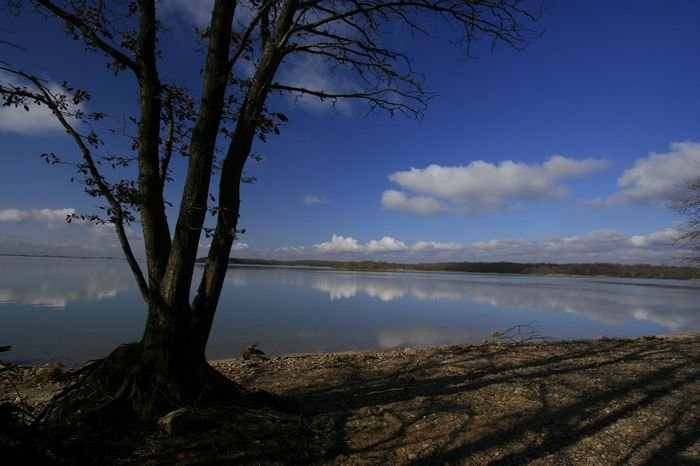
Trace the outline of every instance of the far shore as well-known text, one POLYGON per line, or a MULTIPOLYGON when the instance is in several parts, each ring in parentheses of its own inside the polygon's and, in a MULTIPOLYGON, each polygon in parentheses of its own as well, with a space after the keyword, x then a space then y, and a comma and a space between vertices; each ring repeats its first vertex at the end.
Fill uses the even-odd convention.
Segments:
MULTIPOLYGON (((228 266, 286 267, 300 269, 336 270, 364 272, 431 272, 543 276, 566 277, 621 278, 700 280, 700 268, 687 266, 671 265, 600 263, 526 263, 502 261, 496 262, 438 262, 416 263, 396 263, 381 261, 298 260, 278 260, 247 258, 230 258, 228 266)), ((41 254, 0 253, 0 257, 15 257, 59 259, 112 260, 124 260, 123 257, 103 256, 105 257, 41 254)), ((196 260, 202 265, 207 259, 203 257, 196 260)), ((138 261, 146 261, 143 257, 138 261)))
MULTIPOLYGON (((524 263, 503 261, 499 262, 440 262, 418 263, 399 263, 379 261, 298 260, 276 260, 245 258, 230 258, 229 266, 285 267, 296 268, 369 272, 429 272, 516 275, 590 277, 653 279, 669 279, 692 280, 700 279, 700 269, 694 267, 641 264, 597 263, 524 263)), ((203 263, 206 259, 201 257, 198 262, 203 263)))

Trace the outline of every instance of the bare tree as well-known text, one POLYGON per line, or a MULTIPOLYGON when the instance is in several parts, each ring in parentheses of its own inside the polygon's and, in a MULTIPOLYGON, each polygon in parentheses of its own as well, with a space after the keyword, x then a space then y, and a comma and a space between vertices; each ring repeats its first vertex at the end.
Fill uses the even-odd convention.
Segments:
POLYGON ((349 99, 365 102, 370 110, 420 117, 430 96, 407 54, 390 46, 384 36, 388 26, 400 25, 428 37, 426 26, 438 22, 451 26, 466 51, 477 38, 520 49, 536 34, 528 27, 538 18, 541 5, 519 0, 247 0, 214 0, 209 26, 197 32, 206 49, 201 80, 187 89, 165 81, 158 70, 167 59, 157 47, 162 30, 155 0, 122 1, 86 0, 13 0, 11 6, 61 21, 72 38, 81 41, 87 49, 104 55, 115 74, 133 74, 138 92, 138 113, 134 118, 133 153, 122 156, 106 155, 100 136, 88 124, 103 120, 105 113, 80 111, 90 93, 65 85, 60 93, 30 71, 3 64, 1 69, 14 79, 0 84, 5 106, 48 106, 80 151, 80 159, 71 161, 55 154, 44 155, 49 163, 73 163, 88 194, 105 200, 103 215, 81 215, 85 219, 113 224, 149 313, 141 342, 120 347, 93 368, 78 399, 92 398, 99 405, 129 400, 146 412, 232 391, 227 382, 206 363, 205 350, 238 227, 241 182, 247 181, 243 171, 255 138, 278 133, 287 116, 266 109, 270 95, 285 93, 336 102, 349 99), (335 90, 282 81, 281 65, 308 58, 321 61, 337 75, 353 76, 353 88, 335 90), (174 229, 167 220, 164 187, 172 176, 183 176, 183 187, 174 229), (194 300, 189 301, 198 246, 202 233, 211 235, 211 244, 194 300), (145 271, 138 264, 125 228, 136 221, 142 229, 147 261, 145 271), (117 167, 136 164, 138 177, 110 180, 102 168, 106 162, 117 167), (186 173, 173 173, 169 161, 178 151, 188 157, 186 173), (237 65, 247 60, 254 70, 250 76, 240 75, 237 65), (210 187, 214 170, 220 170, 218 187, 210 187), (216 215, 212 229, 205 222, 207 211, 216 215))
POLYGON ((672 210, 685 217, 685 221, 681 226, 681 232, 676 239, 677 244, 694 252, 685 258, 687 262, 695 266, 700 266, 700 178, 695 178, 687 181, 684 186, 685 191, 669 204, 672 210))

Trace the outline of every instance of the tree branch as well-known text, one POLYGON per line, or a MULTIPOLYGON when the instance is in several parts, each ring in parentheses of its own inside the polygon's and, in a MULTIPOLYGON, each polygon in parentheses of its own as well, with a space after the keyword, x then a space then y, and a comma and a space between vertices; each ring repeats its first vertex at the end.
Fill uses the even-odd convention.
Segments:
POLYGON ((164 287, 164 293, 168 302, 183 305, 188 304, 193 271, 199 241, 207 210, 207 203, 216 142, 223 113, 230 69, 228 57, 235 3, 228 0, 215 0, 211 16, 211 27, 205 68, 202 80, 203 86, 197 118, 192 131, 192 141, 189 159, 171 251, 168 260, 164 287))
POLYGON ((115 227, 120 244, 137 283, 140 292, 145 301, 148 301, 148 286, 134 255, 124 227, 124 214, 121 204, 114 196, 97 167, 91 152, 83 140, 83 138, 68 121, 64 112, 56 102, 56 98, 37 77, 23 72, 4 67, 0 67, 4 71, 23 77, 32 83, 38 90, 40 94, 32 94, 28 92, 22 92, 23 96, 45 104, 52 112, 69 135, 73 139, 80 151, 91 176, 100 193, 107 201, 112 211, 111 220, 115 227))
MULTIPOLYGON (((259 22, 264 19, 262 34, 262 36, 269 35, 269 31, 265 32, 265 28, 269 28, 269 20, 267 16, 270 8, 277 0, 266 0, 264 4, 258 9, 257 13, 250 22, 242 35, 238 46, 229 60, 229 67, 233 67, 248 46, 251 37, 259 22)), ((267 42, 266 38, 263 42, 267 42)))
POLYGON ((55 3, 49 0, 33 0, 38 4, 44 7, 54 15, 62 19, 68 24, 78 29, 88 41, 94 45, 121 65, 132 70, 134 73, 139 74, 140 70, 135 60, 113 46, 98 36, 95 30, 77 16, 56 5, 55 3))
POLYGON ((171 247, 171 236, 166 216, 162 185, 160 181, 160 161, 159 152, 162 102, 161 95, 162 90, 156 63, 157 45, 156 33, 158 26, 155 8, 155 0, 138 0, 138 31, 136 39, 136 62, 138 70, 140 117, 138 124, 138 161, 139 171, 138 184, 140 201, 139 208, 143 230, 144 241, 146 245, 149 282, 154 292, 158 291, 166 269, 171 247))
POLYGON ((433 95, 424 93, 402 91, 398 89, 380 89, 375 91, 363 92, 330 92, 314 90, 301 87, 275 83, 271 85, 271 90, 273 90, 296 93, 300 95, 307 95, 314 96, 322 100, 329 100, 336 102, 341 99, 347 99, 366 100, 370 105, 370 111, 379 108, 387 111, 393 115, 396 111, 410 118, 419 118, 427 105, 427 101, 433 95), (406 102, 388 99, 392 95, 408 100, 406 102))

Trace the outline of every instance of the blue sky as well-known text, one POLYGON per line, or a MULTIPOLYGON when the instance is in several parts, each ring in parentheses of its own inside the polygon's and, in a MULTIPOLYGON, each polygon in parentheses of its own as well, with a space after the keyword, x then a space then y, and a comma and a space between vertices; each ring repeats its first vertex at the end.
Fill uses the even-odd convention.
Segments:
MULTIPOLYGON (((244 187, 240 226, 246 229, 234 253, 239 256, 277 258, 377 259, 408 262, 441 260, 588 261, 675 263, 685 253, 672 244, 680 218, 666 207, 686 178, 700 175, 700 3, 692 1, 558 1, 552 1, 538 25, 545 32, 522 52, 478 45, 471 60, 452 44, 449 31, 433 29, 433 40, 394 32, 390 45, 408 51, 430 90, 437 93, 421 121, 367 114, 361 103, 342 103, 335 112, 328 104, 309 99, 273 98, 268 106, 290 117, 281 134, 254 148, 264 159, 248 163, 247 172, 259 181, 244 187)), ((116 240, 109 226, 65 225, 65 212, 94 212, 97 201, 85 197, 68 167, 48 167, 38 155, 51 150, 67 157, 76 153, 67 137, 42 112, 1 109, 0 114, 0 253, 45 253, 119 256, 116 240)), ((136 94, 130 77, 113 77, 104 67, 102 57, 88 53, 64 35, 55 22, 25 14, 17 18, 0 9, 0 30, 9 31, 8 39, 23 45, 25 50, 2 49, 5 61, 58 83, 64 79, 93 93, 87 109, 106 111, 115 116, 132 112, 136 94)), ((174 31, 164 44, 163 75, 180 81, 196 77, 202 62, 190 40, 190 25, 206 15, 206 2, 164 1, 161 17, 174 31)), ((295 62, 282 67, 283 77, 339 87, 339 79, 313 63, 295 62)), ((181 185, 177 181, 169 187, 170 200, 177 205, 181 185)), ((124 150, 125 142, 107 137, 107 150, 124 150)), ((132 238, 139 243, 138 225, 133 226, 132 238)), ((202 253, 206 252, 207 240, 202 237, 202 253)))

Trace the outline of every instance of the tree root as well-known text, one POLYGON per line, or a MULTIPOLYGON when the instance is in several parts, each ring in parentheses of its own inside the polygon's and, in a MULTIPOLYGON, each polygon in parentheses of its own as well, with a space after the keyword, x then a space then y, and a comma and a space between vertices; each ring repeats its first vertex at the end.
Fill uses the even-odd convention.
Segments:
POLYGON ((183 377, 169 377, 143 360, 140 344, 127 344, 119 347, 104 359, 96 361, 76 372, 71 383, 51 401, 37 419, 41 429, 60 430, 70 435, 77 435, 81 437, 103 436, 110 431, 117 430, 129 423, 140 420, 151 420, 171 410, 186 406, 194 407, 199 404, 214 401, 234 401, 245 397, 246 391, 204 362, 183 377))

